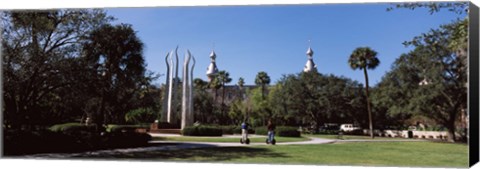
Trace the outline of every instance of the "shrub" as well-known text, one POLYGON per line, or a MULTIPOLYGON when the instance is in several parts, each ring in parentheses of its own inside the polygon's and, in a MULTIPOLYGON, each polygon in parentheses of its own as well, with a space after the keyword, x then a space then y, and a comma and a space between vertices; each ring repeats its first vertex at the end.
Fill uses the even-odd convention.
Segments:
POLYGON ((125 126, 113 125, 109 125, 114 132, 109 132, 101 134, 95 130, 91 126, 87 126, 76 123, 70 123, 64 124, 55 125, 46 130, 31 131, 19 130, 4 130, 4 155, 20 155, 42 153, 67 153, 114 148, 119 148, 145 146, 151 138, 150 134, 131 132, 121 132, 125 126))
POLYGON ((362 129, 355 129, 357 130, 349 131, 344 131, 344 134, 347 135, 365 135, 362 129))
MULTIPOLYGON (((277 126, 275 130, 275 134, 276 136, 291 137, 300 137, 301 135, 297 128, 296 127, 284 126, 277 126)), ((261 127, 259 127, 255 128, 255 134, 262 135, 267 135, 268 133, 267 127, 265 126, 261 127)))
POLYGON ((107 125, 106 131, 109 132, 114 132, 112 133, 119 132, 135 132, 136 129, 140 128, 144 128, 148 129, 149 127, 150 126, 142 125, 121 125, 109 124, 111 125, 107 125))
POLYGON ((158 124, 158 128, 161 129, 176 129, 180 128, 180 124, 173 124, 165 122, 161 122, 159 123, 158 124))
POLYGON ((337 135, 339 131, 337 130, 321 130, 317 133, 320 134, 335 135, 337 135))
POLYGON ((277 127, 276 131, 278 136, 289 137, 300 137, 300 131, 299 133, 298 128, 294 127, 284 126, 279 126, 281 127, 277 127))
POLYGON ((182 131, 182 135, 189 136, 222 136, 223 131, 222 130, 220 127, 210 126, 205 126, 199 125, 201 126, 197 126, 185 127, 182 131))
MULTIPOLYGON (((241 126, 233 125, 229 125, 227 126, 211 126, 213 127, 217 127, 222 129, 222 133, 225 134, 240 134, 242 133, 241 126)), ((254 134, 254 130, 251 128, 248 129, 249 134, 254 134)))
POLYGON ((151 123, 155 121, 158 117, 158 114, 154 112, 155 111, 151 108, 140 108, 132 110, 125 114, 125 121, 129 123, 139 124, 142 123, 151 123))
POLYGON ((153 138, 148 134, 144 133, 126 132, 115 132, 111 133, 107 133, 102 141, 103 145, 106 148, 116 148, 133 147, 144 146, 148 144, 148 142, 153 138))
POLYGON ((96 129, 96 125, 87 125, 79 123, 66 123, 64 124, 60 124, 54 125, 49 128, 49 130, 55 132, 59 132, 73 134, 81 132, 95 132, 97 128, 96 129))
POLYGON ((261 126, 263 127, 256 127, 255 130, 255 134, 260 135, 267 135, 268 133, 267 127, 265 126, 261 126))
POLYGON ((49 130, 32 131, 14 130, 4 130, 4 155, 19 155, 39 153, 56 152, 71 152, 77 150, 83 150, 82 148, 74 137, 70 135, 64 134, 60 132, 53 132, 49 130))

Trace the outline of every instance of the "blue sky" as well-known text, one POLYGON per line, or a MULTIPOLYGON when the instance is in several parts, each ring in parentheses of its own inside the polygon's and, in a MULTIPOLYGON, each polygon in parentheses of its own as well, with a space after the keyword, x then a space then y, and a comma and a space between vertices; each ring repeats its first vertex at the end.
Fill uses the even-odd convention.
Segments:
MULTIPOLYGON (((232 80, 231 84, 236 84, 239 77, 244 77, 246 84, 254 84, 255 75, 260 71, 266 71, 270 76, 273 84, 284 74, 294 74, 302 71, 307 59, 305 53, 309 45, 308 40, 311 40, 311 46, 314 52, 314 60, 320 73, 347 77, 364 84, 364 77, 362 71, 353 71, 347 63, 349 57, 353 50, 358 47, 368 46, 377 51, 381 64, 374 70, 369 70, 369 78, 372 86, 378 83, 386 72, 390 70, 392 64, 396 58, 410 50, 402 45, 403 42, 440 25, 449 23, 459 17, 464 17, 445 10, 432 15, 425 9, 410 10, 406 9, 398 9, 387 13, 386 8, 392 5, 386 4, 332 4, 298 5, 250 6, 175 7, 123 8, 107 8, 107 13, 117 18, 116 23, 125 23, 132 24, 138 35, 145 44, 144 54, 148 70, 161 74, 166 73, 165 54, 179 45, 179 57, 182 64, 184 54, 187 49, 194 55, 197 61, 194 72, 195 78, 201 78, 207 81, 206 69, 210 62, 209 55, 213 47, 217 55, 217 65, 219 69, 228 71, 232 80)), ((165 75, 153 83, 165 83, 165 75)))

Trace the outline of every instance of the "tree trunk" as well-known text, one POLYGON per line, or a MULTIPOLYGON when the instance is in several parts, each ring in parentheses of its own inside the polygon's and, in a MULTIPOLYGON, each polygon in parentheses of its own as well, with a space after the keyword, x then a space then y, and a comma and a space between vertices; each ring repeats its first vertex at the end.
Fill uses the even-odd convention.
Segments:
POLYGON ((225 83, 222 83, 222 96, 221 107, 221 111, 222 121, 226 121, 226 119, 227 119, 224 111, 225 107, 224 107, 225 91, 225 83))
POLYGON ((265 90, 265 87, 263 83, 261 87, 262 87, 262 100, 265 100, 265 95, 264 97, 265 92, 264 94, 265 90))
POLYGON ((373 129, 372 115, 371 111, 369 95, 369 85, 368 78, 367 69, 365 66, 364 71, 366 86, 366 92, 367 106, 369 121, 370 137, 373 139, 374 138, 373 129))
POLYGON ((448 130, 448 142, 455 142, 456 138, 455 133, 455 122, 456 118, 451 117, 455 115, 456 114, 452 115, 451 116, 449 120, 448 119, 448 124, 446 126, 448 130))

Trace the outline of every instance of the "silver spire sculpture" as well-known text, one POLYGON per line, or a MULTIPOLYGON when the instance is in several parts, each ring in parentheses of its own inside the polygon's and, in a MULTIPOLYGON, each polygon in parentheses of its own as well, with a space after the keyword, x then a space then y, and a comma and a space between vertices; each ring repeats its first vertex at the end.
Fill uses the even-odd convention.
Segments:
MULTIPOLYGON (((161 117, 161 122, 175 123, 177 122, 173 120, 177 118, 176 107, 176 101, 175 97, 177 92, 176 88, 180 81, 178 77, 178 45, 174 52, 172 51, 165 56, 165 60, 167 67, 166 87, 163 99, 163 105, 161 117), (176 58, 174 62, 173 58, 174 53, 176 58)), ((181 117, 181 130, 185 127, 193 125, 193 72, 195 64, 195 60, 188 49, 184 59, 183 69, 182 86, 181 117), (193 62, 191 67, 191 71, 189 73, 189 65, 191 58, 193 62)))
POLYGON ((167 117, 168 115, 169 110, 169 106, 168 106, 170 102, 169 100, 170 94, 169 95, 170 91, 169 89, 170 81, 170 66, 169 61, 168 63, 169 58, 171 51, 169 54, 168 52, 165 58, 166 68, 167 66, 166 78, 165 93, 164 91, 163 102, 162 111, 161 113, 160 122, 167 122, 169 121, 167 117))
POLYGON ((193 75, 193 71, 195 63, 195 60, 193 59, 192 69, 189 73, 189 65, 190 61, 193 57, 190 52, 190 51, 187 50, 187 52, 185 56, 183 68, 183 80, 182 107, 182 112, 181 129, 183 129, 188 126, 192 126, 193 124, 193 75), (190 77, 189 74, 190 73, 190 77))
MULTIPOLYGON (((168 96, 165 98, 167 103, 166 106, 164 103, 163 110, 164 110, 161 117, 161 121, 163 122, 172 123, 172 119, 175 117, 176 111, 176 102, 175 95, 177 86, 179 82, 178 77, 178 45, 175 51, 175 63, 173 60, 173 56, 174 54, 172 50, 170 53, 171 54, 167 54, 166 59, 167 69, 166 90, 166 94, 164 95, 168 96), (167 60, 171 61, 170 62, 169 64, 167 60), (175 68, 175 73, 174 71, 175 68)), ((165 104, 165 99, 164 102, 165 104)))

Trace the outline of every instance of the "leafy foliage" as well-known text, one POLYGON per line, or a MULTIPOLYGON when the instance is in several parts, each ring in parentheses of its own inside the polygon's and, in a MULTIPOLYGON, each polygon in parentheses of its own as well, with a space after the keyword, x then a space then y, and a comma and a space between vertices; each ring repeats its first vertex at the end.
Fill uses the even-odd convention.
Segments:
POLYGON ((60 124, 54 125, 49 128, 49 130, 53 132, 72 133, 78 133, 82 131, 85 131, 92 132, 96 131, 96 126, 92 125, 88 125, 77 123, 67 123, 63 124, 60 124))
MULTIPOLYGON (((299 129, 295 127, 285 126, 277 126, 275 130, 275 134, 276 136, 287 137, 300 137, 301 135, 301 133, 297 130, 299 129)), ((256 127, 255 130, 255 134, 260 135, 267 135, 268 133, 267 128, 266 126, 262 126, 260 127, 256 127)))
POLYGON ((158 113, 154 112, 152 108, 139 108, 129 111, 125 116, 125 121, 129 123, 137 124, 146 123, 151 123, 158 119, 158 113))
POLYGON ((60 122, 72 121, 74 117, 82 114, 81 108, 87 97, 82 90, 78 90, 83 84, 92 82, 87 79, 86 67, 82 66, 79 56, 86 35, 103 25, 108 24, 113 18, 108 16, 101 10, 59 10, 45 11, 22 11, 2 12, 2 53, 3 60, 2 65, 4 81, 5 116, 4 123, 8 128, 19 128, 20 126, 49 125, 60 122))
POLYGON ((208 126, 198 125, 200 126, 195 126, 185 127, 182 131, 182 135, 189 136, 222 136, 222 132, 223 133, 221 128, 212 126, 208 126))
POLYGON ((412 10, 416 9, 417 8, 428 8, 431 15, 432 14, 438 12, 442 9, 447 9, 447 10, 455 13, 458 14, 468 13, 468 2, 412 2, 410 3, 406 3, 394 4, 395 8, 391 7, 387 8, 387 11, 391 11, 395 9, 396 8, 406 8, 412 10))
POLYGON ((454 134, 457 120, 464 110, 466 110, 467 98, 467 77, 466 56, 462 54, 459 50, 466 50, 462 44, 459 48, 452 48, 452 41, 459 40, 456 38, 452 38, 459 28, 465 29, 463 20, 454 23, 442 26, 437 29, 433 29, 429 32, 416 37, 407 44, 413 46, 415 49, 403 55, 395 61, 392 71, 387 74, 379 85, 379 91, 382 97, 377 104, 391 108, 386 111, 390 114, 402 114, 421 115, 432 119, 448 129, 450 142, 456 139, 454 134))

